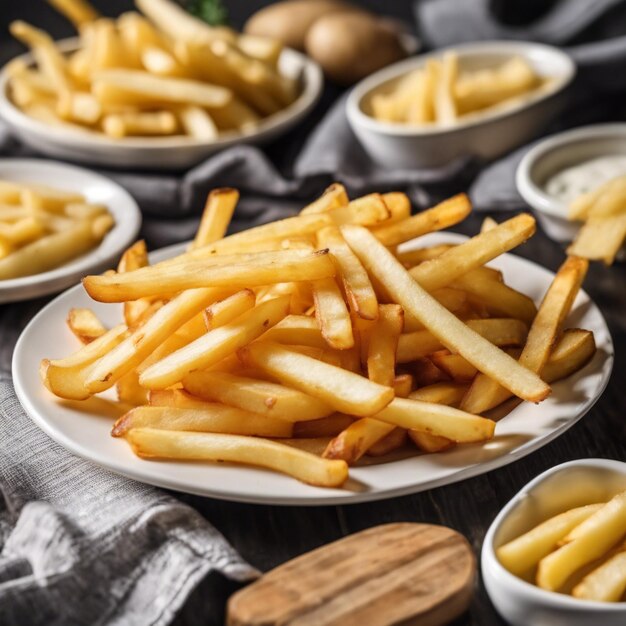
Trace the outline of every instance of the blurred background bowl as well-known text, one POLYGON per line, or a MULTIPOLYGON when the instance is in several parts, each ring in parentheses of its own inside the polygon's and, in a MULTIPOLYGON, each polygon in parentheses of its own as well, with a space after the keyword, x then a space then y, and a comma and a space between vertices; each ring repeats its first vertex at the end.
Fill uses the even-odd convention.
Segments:
POLYGON ((373 160, 384 167, 405 169, 443 166, 461 156, 476 156, 489 161, 529 141, 555 118, 565 105, 565 90, 574 78, 576 71, 575 64, 567 54, 554 47, 530 42, 493 41, 464 44, 452 48, 458 54, 460 71, 472 71, 497 66, 516 56, 522 56, 540 77, 552 80, 545 87, 529 93, 527 97, 510 105, 463 118, 453 126, 441 127, 434 125, 416 126, 378 121, 371 114, 371 95, 390 89, 404 75, 424 65, 428 58, 441 56, 445 49, 405 60, 387 67, 366 78, 353 89, 346 104, 349 123, 364 148, 373 160))
MULTIPOLYGON (((8 95, 8 78, 6 69, 0 72, 0 115, 11 127, 13 133, 26 144, 38 152, 48 156, 83 163, 120 168, 175 170, 191 167, 215 152, 237 144, 261 144, 283 135, 302 120, 314 107, 321 94, 323 86, 323 76, 319 66, 305 55, 290 49, 284 49, 279 60, 279 68, 283 75, 300 79, 302 92, 293 103, 282 110, 262 120, 254 131, 244 134, 237 131, 228 131, 221 134, 217 141, 205 142, 185 136, 158 137, 129 137, 118 140, 99 134, 52 126, 28 116, 12 103, 8 95)), ((60 48, 67 53, 77 49, 79 39, 73 38, 59 42, 60 48)), ((33 63, 32 54, 25 54, 22 58, 29 63, 33 63)))

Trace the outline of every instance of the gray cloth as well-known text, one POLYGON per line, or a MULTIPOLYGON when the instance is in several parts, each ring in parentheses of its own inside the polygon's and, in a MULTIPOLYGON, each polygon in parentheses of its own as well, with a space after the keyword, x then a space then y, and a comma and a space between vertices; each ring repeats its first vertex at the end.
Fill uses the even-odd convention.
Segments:
POLYGON ((62 626, 107 625, 140 626, 168 624, 196 584, 210 571, 217 571, 234 580, 243 581, 253 579, 258 573, 242 560, 219 532, 195 511, 164 492, 116 475, 74 456, 52 441, 25 415, 16 397, 8 374, 0 372, 0 623, 4 626, 62 626))

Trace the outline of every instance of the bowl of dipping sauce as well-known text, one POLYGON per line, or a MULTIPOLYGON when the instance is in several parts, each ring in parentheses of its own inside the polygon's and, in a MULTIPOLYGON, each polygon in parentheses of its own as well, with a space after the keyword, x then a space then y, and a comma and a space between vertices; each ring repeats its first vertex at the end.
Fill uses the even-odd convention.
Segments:
POLYGON ((388 169, 397 168, 405 169, 443 166, 460 157, 474 156, 486 160, 493 159, 530 140, 560 112, 565 102, 565 90, 575 76, 576 66, 569 56, 557 48, 531 42, 491 41, 464 44, 407 59, 386 67, 363 80, 353 89, 346 103, 346 114, 351 127, 364 149, 375 162, 388 169))
MULTIPOLYGON (((626 605, 623 596, 604 601, 586 599, 590 596, 599 597, 597 593, 589 593, 590 582, 589 575, 622 550, 624 538, 617 536, 622 527, 626 533, 626 517, 614 516, 613 532, 609 530, 603 513, 605 526, 599 527, 597 516, 593 526, 602 530, 601 534, 610 542, 617 538, 601 558, 585 562, 554 591, 536 585, 539 569, 536 565, 526 566, 540 556, 554 555, 565 540, 570 548, 575 542, 574 536, 577 531, 580 539, 582 526, 608 502, 624 501, 626 497, 618 496, 626 491, 626 463, 603 459, 581 459, 556 466, 540 475, 524 487, 502 510, 491 525, 484 540, 481 556, 482 575, 489 596, 499 613, 510 623, 516 626, 586 626, 597 623, 607 626, 623 626, 626 622, 626 605), (556 518, 560 516, 542 536, 543 542, 525 534, 538 526, 556 518), (523 540, 514 546, 511 542, 522 536, 523 540), (527 571, 513 573, 516 568, 527 571)), ((600 586, 602 593, 608 588, 600 586)))
POLYGON ((572 201, 617 177, 626 175, 626 122, 582 127, 554 135, 542 141, 528 152, 521 161, 516 172, 516 186, 524 201, 532 207, 544 231, 553 239, 559 242, 571 242, 576 236, 582 223, 568 220, 568 208, 572 201))

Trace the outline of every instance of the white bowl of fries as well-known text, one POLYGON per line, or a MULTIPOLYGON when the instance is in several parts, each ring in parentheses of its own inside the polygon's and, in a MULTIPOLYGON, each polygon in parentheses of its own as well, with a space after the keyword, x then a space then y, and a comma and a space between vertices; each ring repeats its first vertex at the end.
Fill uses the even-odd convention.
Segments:
POLYGON ((164 169, 188 168, 215 152, 240 143, 262 143, 279 136, 300 121, 314 106, 324 85, 320 67, 304 55, 270 40, 238 34, 228 28, 211 28, 168 0, 137 0, 143 13, 127 12, 113 20, 99 17, 91 8, 84 15, 82 2, 77 13, 62 8, 76 27, 80 37, 54 42, 45 32, 19 21, 11 24, 11 33, 32 51, 12 61, 0 72, 0 115, 23 142, 46 155, 107 166, 164 169))
POLYGON ((493 41, 463 44, 453 48, 414 57, 389 66, 365 79, 354 88, 347 102, 347 116, 354 132, 372 159, 388 168, 441 167, 459 157, 475 156, 484 159, 493 159, 528 141, 557 115, 564 103, 564 91, 575 76, 575 65, 568 55, 553 47, 530 42, 493 41))
POLYGON ((126 191, 113 182, 98 174, 70 165, 35 159, 0 159, 0 303, 22 300, 57 292, 77 283, 88 271, 101 271, 110 265, 137 236, 141 222, 141 214, 134 200, 126 191))
POLYGON ((626 532, 626 464, 618 461, 601 459, 584 459, 561 464, 541 474, 522 489, 501 512, 492 524, 485 538, 482 551, 482 573, 489 596, 502 616, 513 625, 587 626, 600 620, 604 626, 617 626, 626 623, 626 603, 623 598, 626 587, 626 555, 623 543, 626 532))
POLYGON ((611 264, 614 259, 623 260, 626 231, 626 212, 624 208, 626 197, 626 123, 594 125, 571 130, 548 137, 528 152, 519 164, 516 174, 516 185, 521 196, 534 210, 543 229, 554 240, 563 243, 576 242, 568 249, 568 253, 611 264))

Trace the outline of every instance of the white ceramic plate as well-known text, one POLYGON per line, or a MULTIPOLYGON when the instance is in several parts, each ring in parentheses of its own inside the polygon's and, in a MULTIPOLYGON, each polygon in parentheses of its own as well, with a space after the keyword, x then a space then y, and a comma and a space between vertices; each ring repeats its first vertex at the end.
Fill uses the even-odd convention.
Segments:
MULTIPOLYGON (((51 126, 28 116, 12 103, 8 96, 8 78, 6 70, 0 71, 0 116, 12 127, 12 131, 25 143, 41 153, 59 158, 119 168, 123 167, 146 168, 165 170, 183 169, 194 165, 215 152, 239 143, 260 144, 282 135, 304 118, 317 102, 323 87, 323 77, 320 67, 305 55, 290 49, 284 49, 279 60, 280 72, 289 77, 300 78, 302 90, 300 96, 288 107, 262 120, 254 131, 246 134, 234 131, 223 133, 217 141, 205 142, 184 136, 158 137, 132 137, 116 140, 93 132, 51 126)), ((73 38, 58 42, 60 49, 66 52, 75 51, 79 39, 73 38)), ((27 54, 22 57, 27 63, 32 63, 32 55, 27 54)))
POLYGON ((0 178, 18 182, 36 183, 83 194, 89 202, 105 204, 115 219, 115 225, 97 248, 60 267, 35 275, 0 281, 0 303, 24 300, 57 292, 77 283, 86 274, 104 270, 136 239, 141 223, 141 214, 135 201, 122 187, 103 176, 78 167, 46 160, 28 159, 0 159, 0 178))
MULTIPOLYGON (((601 313, 585 293, 580 293, 567 325, 593 329, 599 349, 592 361, 579 373, 553 386, 553 394, 538 406, 527 403, 518 406, 498 424, 495 439, 485 444, 461 446, 442 454, 420 455, 351 469, 351 482, 343 489, 323 489, 303 484, 289 477, 263 470, 234 465, 155 461, 142 460, 134 456, 125 442, 110 437, 111 419, 87 413, 89 409, 60 404, 41 384, 37 375, 40 359, 64 357, 78 346, 64 324, 69 307, 91 306, 110 325, 120 322, 120 307, 92 302, 80 286, 61 295, 40 312, 25 329, 16 346, 13 362, 13 376, 16 392, 27 413, 50 436, 72 452, 121 474, 143 482, 186 492, 223 499, 266 504, 315 505, 363 502, 412 493, 459 481, 512 462, 541 447, 569 428, 588 411, 601 394, 609 379, 613 360, 613 347, 610 335, 601 313)), ((508 282, 537 299, 541 297, 554 275, 535 264, 512 255, 505 255, 492 265, 503 270, 508 282)), ((463 241, 465 237, 448 232, 420 238, 419 245, 463 241)), ((154 259, 163 259, 180 250, 179 246, 155 254, 154 259)))

